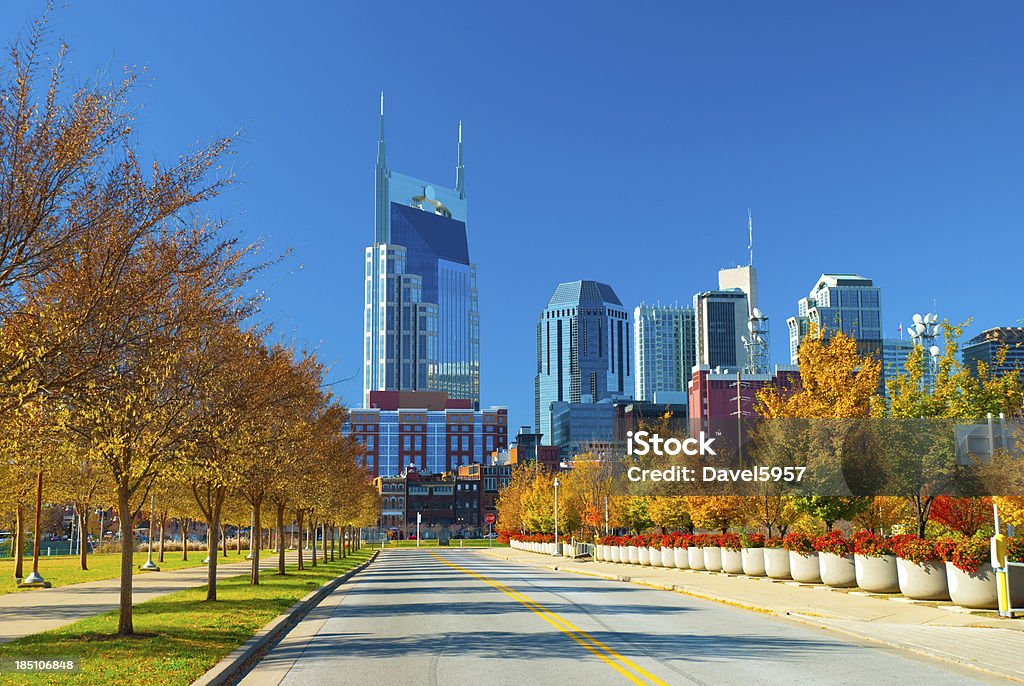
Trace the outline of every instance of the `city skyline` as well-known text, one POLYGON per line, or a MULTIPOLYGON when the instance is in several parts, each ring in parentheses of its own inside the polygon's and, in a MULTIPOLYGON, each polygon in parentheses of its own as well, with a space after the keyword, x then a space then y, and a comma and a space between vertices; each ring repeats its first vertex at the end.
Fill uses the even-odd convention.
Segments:
MULTIPOLYGON (((747 207, 752 208, 760 306, 772 319, 772 363, 788 358, 785 319, 821 273, 861 273, 885 291, 883 338, 896 338, 915 312, 936 311, 954 321, 975 317, 963 341, 990 327, 1015 325, 1021 316, 1009 299, 1015 256, 1024 246, 1014 208, 1020 182, 1017 127, 1024 101, 1009 85, 1021 81, 1015 34, 1023 9, 1006 4, 965 15, 952 4, 933 4, 926 15, 909 6, 888 8, 882 19, 850 7, 814 7, 784 15, 751 3, 729 8, 665 8, 643 20, 598 10, 580 18, 569 8, 553 8, 551 20, 504 33, 495 28, 511 16, 492 8, 439 8, 437 20, 463 39, 439 41, 412 18, 376 7, 318 8, 301 13, 255 3, 245 14, 203 5, 205 23, 197 28, 185 8, 72 6, 55 14, 51 36, 69 41, 76 72, 118 74, 122 64, 149 65, 136 122, 153 157, 163 158, 193 141, 242 128, 245 132, 234 161, 240 183, 214 206, 247 240, 265 236, 268 255, 295 252, 258 282, 271 294, 264 318, 277 323, 282 337, 316 345, 331 368, 332 387, 349 406, 361 398, 362 253, 373 221, 372 176, 378 92, 388 92, 393 163, 426 178, 450 178, 456 122, 465 121, 466 161, 474 204, 471 250, 480 269, 482 406, 507 405, 512 426, 532 423, 535 315, 559 282, 588 278, 613 285, 627 310, 642 302, 688 303, 695 292, 714 288, 717 270, 747 263, 747 207), (985 261, 961 259, 974 235, 998 236, 1000 250, 985 250, 985 261), (410 65, 430 65, 427 77, 411 76, 410 65), (608 35, 615 35, 622 49, 605 51, 608 35), (564 51, 580 56, 570 64, 553 58, 564 51), (336 26, 360 26, 337 41, 336 26), (577 30, 568 36, 557 29, 570 19, 577 30), (539 46, 529 54, 513 48, 522 43, 539 46), (458 75, 439 84, 429 73, 458 75)), ((8 11, 12 27, 35 17, 39 8, 24 4, 8 11)))

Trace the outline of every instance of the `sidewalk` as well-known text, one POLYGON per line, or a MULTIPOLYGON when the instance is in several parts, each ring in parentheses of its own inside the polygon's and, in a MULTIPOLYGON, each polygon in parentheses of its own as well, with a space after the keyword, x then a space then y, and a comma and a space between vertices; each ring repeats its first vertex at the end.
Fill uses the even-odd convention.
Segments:
MULTIPOLYGON (((48 630, 119 608, 120 580, 115 578, 48 589, 42 589, 0 595, 0 643, 5 643, 24 636, 48 630)), ((185 589, 207 584, 207 567, 203 565, 176 570, 133 575, 133 600, 136 604, 185 589)), ((247 574, 251 568, 250 561, 227 563, 219 562, 217 579, 247 574)), ((278 557, 261 556, 260 569, 276 568, 278 557)), ((286 562, 295 563, 295 552, 287 552, 286 562)))
POLYGON ((975 614, 954 606, 873 596, 856 590, 832 590, 822 585, 809 585, 728 574, 565 559, 514 549, 488 551, 491 556, 523 564, 661 588, 770 615, 781 616, 871 641, 881 643, 1024 682, 1024 620, 999 619, 994 613, 975 614))

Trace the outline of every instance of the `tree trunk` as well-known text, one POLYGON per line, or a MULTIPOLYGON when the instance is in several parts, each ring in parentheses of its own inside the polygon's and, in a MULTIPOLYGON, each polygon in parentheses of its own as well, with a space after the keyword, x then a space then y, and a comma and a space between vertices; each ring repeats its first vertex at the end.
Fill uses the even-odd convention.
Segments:
POLYGON ((39 559, 40 551, 40 523, 42 504, 42 492, 43 476, 41 468, 37 473, 36 488, 36 494, 34 520, 33 547, 33 557, 32 570, 34 574, 38 574, 39 559))
POLYGON ((163 511, 159 518, 159 532, 158 563, 164 563, 164 552, 165 532, 167 513, 163 511))
POLYGON ((217 576, 216 578, 218 559, 218 536, 220 532, 220 523, 221 509, 223 502, 224 494, 216 494, 214 498, 211 520, 207 522, 208 530, 208 587, 206 601, 217 601, 217 576))
POLYGON ((259 585, 259 558, 262 541, 261 504, 258 502, 253 510, 252 526, 250 530, 249 538, 251 552, 250 585, 259 585), (254 537, 254 532, 259 532, 259 537, 254 537))
POLYGON ((80 570, 88 570, 87 561, 87 549, 88 541, 87 537, 88 527, 88 517, 89 513, 87 507, 83 507, 79 513, 79 532, 80 536, 79 551, 80 570))
POLYGON ((330 561, 335 561, 335 549, 336 541, 337 527, 332 524, 331 529, 330 561))
MULTIPOLYGON (((241 557, 242 547, 241 530, 242 526, 239 522, 236 525, 236 552, 239 557, 241 557)), ((250 540, 252 540, 254 530, 250 529, 249 536, 250 540)))
POLYGON ((19 580, 23 578, 24 538, 25 534, 24 527, 24 519, 23 504, 19 501, 16 508, 15 527, 15 536, 12 542, 12 555, 14 556, 15 564, 14 577, 19 580))
POLYGON ((326 521, 321 525, 322 533, 321 546, 321 550, 323 558, 323 562, 326 564, 328 560, 327 553, 327 534, 328 534, 326 521))
POLYGON ((282 502, 277 505, 277 532, 278 574, 282 575, 286 574, 285 565, 284 527, 284 514, 285 508, 282 502))
POLYGON ((311 519, 308 530, 308 536, 307 540, 310 541, 311 559, 311 566, 316 569, 318 561, 317 534, 317 527, 315 520, 311 519))
POLYGON ((183 555, 182 559, 187 562, 188 558, 188 540, 189 520, 187 517, 183 517, 179 520, 181 525, 181 533, 183 548, 183 555))
POLYGON ((118 507, 121 536, 120 602, 119 607, 118 634, 122 636, 133 634, 132 600, 134 531, 131 525, 133 514, 130 509, 130 494, 126 488, 118 488, 118 507))
POLYGON ((297 548, 298 557, 297 560, 297 570, 304 570, 303 547, 302 535, 304 531, 303 524, 303 511, 300 509, 296 511, 296 529, 299 534, 299 538, 297 548))

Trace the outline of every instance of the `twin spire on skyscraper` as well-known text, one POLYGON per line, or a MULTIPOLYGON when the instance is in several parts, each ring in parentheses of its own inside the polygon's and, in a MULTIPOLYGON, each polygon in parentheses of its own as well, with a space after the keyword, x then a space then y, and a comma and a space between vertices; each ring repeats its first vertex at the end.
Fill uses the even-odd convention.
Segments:
MULTIPOLYGON (((465 198, 465 173, 463 161, 463 125, 461 120, 458 127, 458 142, 456 176, 455 189, 461 197, 465 198)), ((379 130, 378 152, 377 161, 378 166, 384 166, 386 163, 386 150, 384 132, 384 92, 381 90, 380 97, 379 130)))

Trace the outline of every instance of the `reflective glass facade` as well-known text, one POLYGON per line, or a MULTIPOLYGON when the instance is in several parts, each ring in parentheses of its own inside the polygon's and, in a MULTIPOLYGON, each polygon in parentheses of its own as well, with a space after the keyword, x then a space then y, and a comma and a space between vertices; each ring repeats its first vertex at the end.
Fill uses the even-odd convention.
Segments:
POLYGON ((798 348, 813 323, 827 338, 831 332, 840 331, 857 341, 860 355, 882 356, 882 326, 880 288, 874 286, 871 280, 861 276, 849 274, 823 274, 811 291, 808 297, 798 301, 798 314, 787 321, 790 335, 790 355, 792 364, 798 364, 798 348))
POLYGON ((376 170, 375 243, 366 249, 363 406, 372 390, 445 391, 451 398, 471 400, 475 408, 480 406, 479 370, 480 340, 476 269, 469 256, 460 136, 456 188, 448 188, 390 170, 385 162, 383 115, 376 170))
POLYGON ((676 306, 651 306, 641 305, 634 309, 634 358, 636 363, 635 386, 635 399, 653 402, 657 392, 686 392, 689 379, 696 361, 695 342, 695 314, 693 308, 676 306))
POLYGON ((631 398, 634 392, 632 330, 629 315, 610 286, 592 281, 577 281, 559 285, 539 319, 537 330, 537 374, 535 378, 535 422, 545 445, 554 445, 551 421, 551 404, 555 402, 592 403, 608 398, 631 398))

